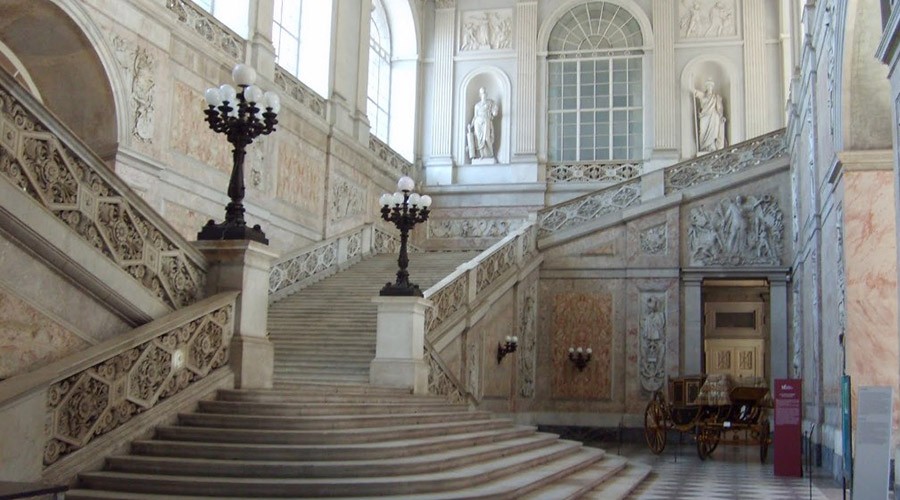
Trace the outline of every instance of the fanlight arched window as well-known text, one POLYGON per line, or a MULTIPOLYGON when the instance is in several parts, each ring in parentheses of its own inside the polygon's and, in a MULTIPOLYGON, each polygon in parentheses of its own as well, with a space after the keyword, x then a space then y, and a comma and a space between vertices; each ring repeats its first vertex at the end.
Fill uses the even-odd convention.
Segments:
POLYGON ((367 112, 372 133, 384 142, 388 142, 389 134, 391 83, 391 34, 383 4, 378 0, 374 0, 370 21, 370 33, 367 99, 367 112))
POLYGON ((638 21, 623 7, 609 2, 591 2, 578 5, 563 15, 551 31, 548 46, 548 133, 549 137, 548 154, 550 161, 641 160, 643 145, 643 37, 638 21))

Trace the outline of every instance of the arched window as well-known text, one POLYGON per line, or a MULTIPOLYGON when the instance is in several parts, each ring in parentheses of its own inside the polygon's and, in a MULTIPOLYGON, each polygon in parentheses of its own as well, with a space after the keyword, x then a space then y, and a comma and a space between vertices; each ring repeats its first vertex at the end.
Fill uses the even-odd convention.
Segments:
POLYGON ((389 133, 391 85, 391 36, 387 18, 383 6, 379 0, 374 0, 370 21, 370 33, 367 99, 367 112, 372 133, 386 143, 389 139, 389 133))
POLYGON ((249 0, 195 0, 196 4, 208 12, 240 36, 246 39, 248 35, 249 25, 249 0))
POLYGON ((332 4, 332 0, 274 0, 273 41, 276 51, 276 61, 278 65, 301 80, 320 95, 328 97, 330 59, 332 4))
POLYGON ((548 46, 548 132, 549 138, 548 157, 552 161, 641 160, 643 155, 643 92, 642 88, 643 38, 638 21, 625 9, 612 3, 602 2, 591 2, 578 5, 563 15, 551 31, 548 46))

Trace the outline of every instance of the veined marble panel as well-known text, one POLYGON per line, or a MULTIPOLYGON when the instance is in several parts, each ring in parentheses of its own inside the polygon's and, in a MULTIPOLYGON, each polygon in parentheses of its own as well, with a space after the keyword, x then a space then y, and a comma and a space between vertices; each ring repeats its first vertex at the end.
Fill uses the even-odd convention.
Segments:
POLYGON ((613 336, 612 295, 608 293, 592 293, 564 292, 556 294, 553 298, 553 305, 551 355, 551 367, 553 374, 552 397, 556 399, 603 400, 611 398, 611 369, 613 336), (567 353, 570 347, 593 348, 592 358, 583 370, 579 371, 567 357, 567 353))
POLYGON ((31 371, 74 352, 87 348, 90 344, 54 319, 5 289, 0 288, 0 380, 31 371))
MULTIPOLYGON (((200 91, 196 90, 181 82, 175 81, 173 109, 174 117, 171 135, 171 145, 174 150, 196 159, 223 172, 230 173, 232 168, 232 161, 229 144, 223 134, 214 133, 198 113, 198 111, 206 108, 205 100, 200 91)), ((174 168, 179 162, 173 162, 174 168)))
POLYGON ((321 216, 323 208, 323 200, 326 157, 325 152, 315 148, 306 146, 289 135, 279 138, 278 149, 278 171, 277 196, 282 199, 297 206, 301 209, 317 216, 321 216))

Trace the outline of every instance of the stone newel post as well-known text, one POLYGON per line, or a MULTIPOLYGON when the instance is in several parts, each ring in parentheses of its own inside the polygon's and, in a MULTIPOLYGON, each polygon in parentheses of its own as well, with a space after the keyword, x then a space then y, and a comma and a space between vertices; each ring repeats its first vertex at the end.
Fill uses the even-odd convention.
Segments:
POLYGON ((251 240, 222 240, 218 241, 198 241, 193 244, 205 255, 210 266, 208 274, 207 291, 210 295, 228 290, 240 290, 235 313, 235 330, 230 349, 230 365, 235 375, 235 387, 240 388, 272 388, 274 357, 273 344, 269 341, 267 328, 269 275, 271 264, 276 256, 266 245, 251 240))
POLYGON ((370 382, 374 385, 408 388, 415 394, 428 394, 428 365, 424 358, 425 310, 432 305, 431 301, 418 297, 390 297, 380 296, 372 299, 378 308, 377 326, 376 354, 370 366, 370 382))

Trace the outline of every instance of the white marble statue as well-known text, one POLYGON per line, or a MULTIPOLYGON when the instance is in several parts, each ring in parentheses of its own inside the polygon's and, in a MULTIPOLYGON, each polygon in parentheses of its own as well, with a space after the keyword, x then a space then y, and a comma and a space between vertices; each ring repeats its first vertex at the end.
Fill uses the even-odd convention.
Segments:
POLYGON ((467 127, 467 143, 469 156, 472 160, 481 159, 495 159, 494 146, 494 134, 493 119, 499 115, 499 106, 491 99, 487 98, 485 89, 480 87, 479 91, 480 99, 474 106, 472 122, 467 127))
POLYGON ((726 146, 725 131, 726 120, 724 112, 724 104, 722 96, 714 92, 715 83, 710 79, 706 79, 703 91, 694 90, 693 95, 697 101, 696 132, 698 154, 706 153, 722 149, 726 146))

